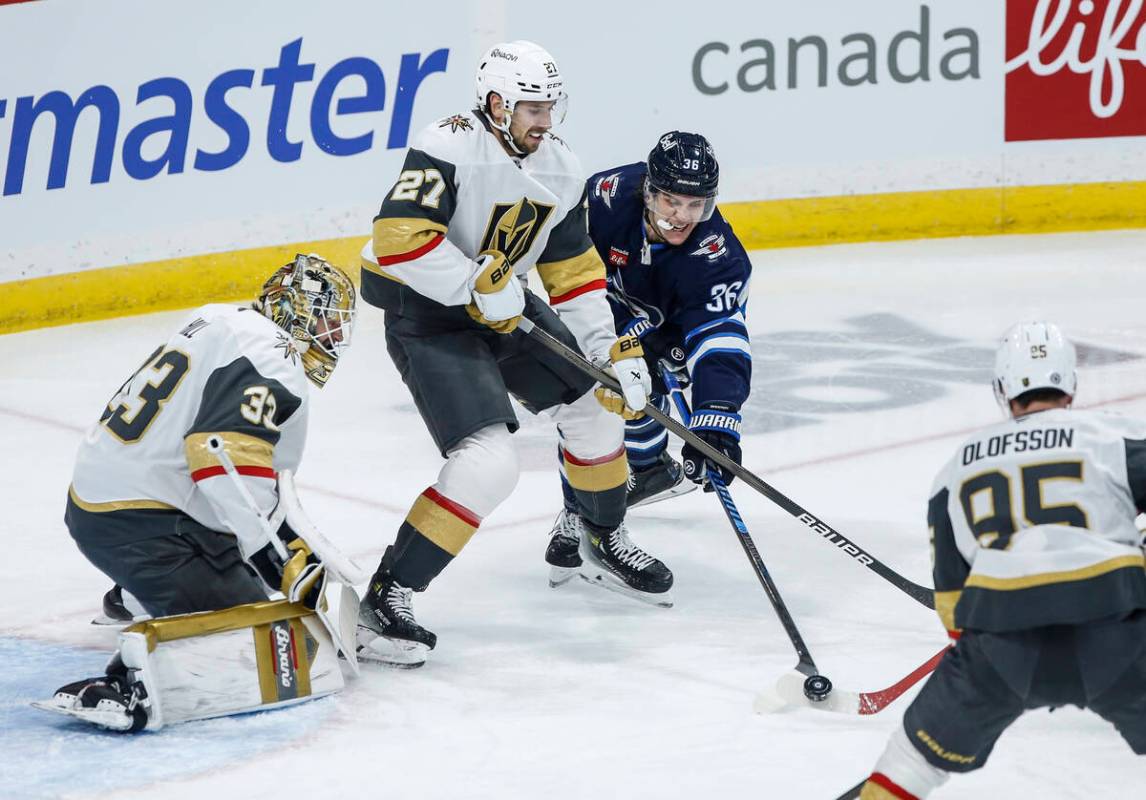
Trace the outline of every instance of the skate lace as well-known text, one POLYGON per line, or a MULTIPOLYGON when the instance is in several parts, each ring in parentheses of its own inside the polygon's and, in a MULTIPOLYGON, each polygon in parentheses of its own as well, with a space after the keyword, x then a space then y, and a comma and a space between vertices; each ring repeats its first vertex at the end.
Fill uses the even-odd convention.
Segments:
POLYGON ((656 561, 654 557, 642 550, 629 539, 627 528, 623 524, 609 534, 609 541, 610 549, 618 560, 637 571, 641 571, 656 561))
POLYGON ((627 470, 627 475, 626 482, 627 488, 630 492, 635 489, 637 481, 636 477, 636 473, 630 465, 627 470))
POLYGON ((393 614, 403 620, 412 624, 416 624, 412 609, 412 590, 395 583, 391 585, 386 596, 386 604, 393 614))
POLYGON ((563 509, 560 513, 555 521, 550 533, 551 538, 559 536, 577 541, 580 541, 581 521, 579 517, 576 513, 571 512, 567 509, 563 509))

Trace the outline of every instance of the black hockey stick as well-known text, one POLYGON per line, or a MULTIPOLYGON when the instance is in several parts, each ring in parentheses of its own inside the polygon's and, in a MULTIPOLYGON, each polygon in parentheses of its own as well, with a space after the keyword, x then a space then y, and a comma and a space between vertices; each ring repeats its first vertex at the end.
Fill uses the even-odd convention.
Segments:
MULTIPOLYGON (((799 659, 795 670, 804 677, 803 686, 804 696, 813 701, 818 702, 825 700, 832 690, 832 682, 819 672, 814 660, 772 578, 719 472, 709 468, 707 472, 707 480, 712 486, 720 501, 722 507, 770 602, 793 646, 799 659)), ((691 412, 675 377, 670 370, 662 366, 662 377, 684 426, 691 422, 691 412)))
MULTIPOLYGON (((926 607, 934 609, 934 590, 910 581, 864 550, 823 521, 803 508, 753 473, 732 460, 652 405, 647 405, 644 412, 713 461, 765 496, 827 541, 926 607)), ((539 343, 577 367, 609 389, 620 392, 620 387, 615 378, 596 366, 523 316, 518 327, 539 343)))
MULTIPOLYGON (((806 707, 846 714, 871 715, 883 710, 934 669, 947 651, 947 646, 910 673, 887 688, 870 692, 853 692, 834 688, 825 677, 815 675, 816 668, 811 656, 770 578, 724 483, 717 474, 709 471, 709 478, 758 575, 800 658, 800 662, 795 669, 781 676, 772 689, 760 692, 755 699, 754 708, 758 713, 768 713, 790 707, 806 707), (818 686, 813 677, 821 678, 828 686, 818 686)), ((681 388, 672 372, 662 366, 662 378, 683 422, 687 425, 691 414, 681 388)))

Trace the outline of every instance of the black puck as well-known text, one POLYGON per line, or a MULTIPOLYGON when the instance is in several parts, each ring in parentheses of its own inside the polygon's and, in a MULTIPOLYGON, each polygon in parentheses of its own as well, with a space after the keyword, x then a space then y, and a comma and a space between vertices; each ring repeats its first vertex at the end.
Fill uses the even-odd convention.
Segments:
POLYGON ((826 676, 818 675, 814 675, 809 677, 805 680, 803 688, 805 696, 812 702, 823 702, 830 694, 832 690, 832 683, 826 676))

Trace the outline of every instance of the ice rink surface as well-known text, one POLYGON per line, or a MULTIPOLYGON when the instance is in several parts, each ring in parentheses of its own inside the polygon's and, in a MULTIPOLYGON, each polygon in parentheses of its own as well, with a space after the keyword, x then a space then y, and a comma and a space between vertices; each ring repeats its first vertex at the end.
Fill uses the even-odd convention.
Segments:
MULTIPOLYGON (((415 605, 419 618, 440 640, 424 669, 401 671, 367 666, 341 695, 287 710, 183 725, 133 737, 103 734, 26 707, 66 682, 99 672, 114 643, 114 632, 88 624, 110 583, 77 552, 61 520, 75 447, 112 393, 185 314, 167 313, 0 336, 0 466, 3 615, 0 627, 0 798, 549 798, 833 798, 869 771, 908 701, 863 719, 801 709, 763 717, 752 712, 753 695, 795 664, 795 655, 715 498, 698 492, 631 513, 632 537, 674 569, 676 607, 659 610, 578 582, 550 590, 542 556, 559 500, 552 424, 528 417, 517 437, 524 469, 516 492, 415 605)), ((755 357, 754 392, 745 411, 745 465, 909 578, 930 585, 925 505, 932 477, 969 431, 1000 419, 988 383, 995 339, 1011 322, 1032 318, 1056 320, 1081 347, 1079 405, 1146 417, 1146 231, 944 240, 757 252, 748 318, 755 357)), ((308 451, 298 478, 303 502, 327 535, 372 569, 417 494, 434 480, 441 461, 385 351, 380 311, 364 307, 351 349, 325 391, 314 393, 308 451)), ((840 687, 865 692, 891 684, 940 648, 946 639, 935 617, 739 482, 732 493, 820 668, 840 687)), ((985 770, 953 779, 935 797, 1121 798, 1146 779, 1146 766, 1103 720, 1072 708, 1028 714, 1004 735, 985 770)))

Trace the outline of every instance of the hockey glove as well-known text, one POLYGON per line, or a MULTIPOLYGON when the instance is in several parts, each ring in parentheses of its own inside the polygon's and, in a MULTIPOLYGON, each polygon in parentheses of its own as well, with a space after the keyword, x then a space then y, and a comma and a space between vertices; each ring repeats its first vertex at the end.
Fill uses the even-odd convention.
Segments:
POLYGON ((686 388, 691 382, 686 363, 686 353, 680 342, 681 336, 675 326, 655 328, 648 319, 639 318, 629 322, 622 331, 622 335, 629 334, 638 336, 642 346, 647 367, 650 372, 653 392, 660 395, 667 395, 668 391, 661 375, 661 366, 672 372, 681 389, 686 388))
POLYGON ((312 610, 321 598, 321 589, 324 582, 322 564, 300 537, 284 522, 279 529, 278 536, 285 543, 289 557, 284 563, 273 546, 269 544, 251 556, 249 561, 269 588, 279 591, 291 602, 301 602, 312 610))
POLYGON ((492 329, 501 334, 508 334, 515 330, 524 310, 525 300, 523 287, 514 274, 513 265, 508 262, 503 254, 494 250, 486 250, 479 254, 477 261, 478 270, 471 288, 472 301, 465 306, 467 312, 475 321, 492 329))
POLYGON ((604 387, 599 387, 594 391, 598 401, 609 411, 620 415, 626 419, 636 419, 644 416, 643 410, 648 401, 648 397, 651 391, 651 381, 640 340, 634 335, 619 337, 609 350, 609 362, 621 389, 621 394, 604 387))
MULTIPOLYGON (((695 410, 689 426, 690 430, 710 445, 739 465, 742 458, 740 443, 741 419, 740 414, 715 406, 703 406, 695 410)), ((687 443, 682 448, 682 459, 685 475, 694 482, 705 486, 705 491, 713 491, 707 480, 707 470, 712 468, 726 485, 731 484, 735 476, 731 471, 705 458, 698 449, 687 443)))

